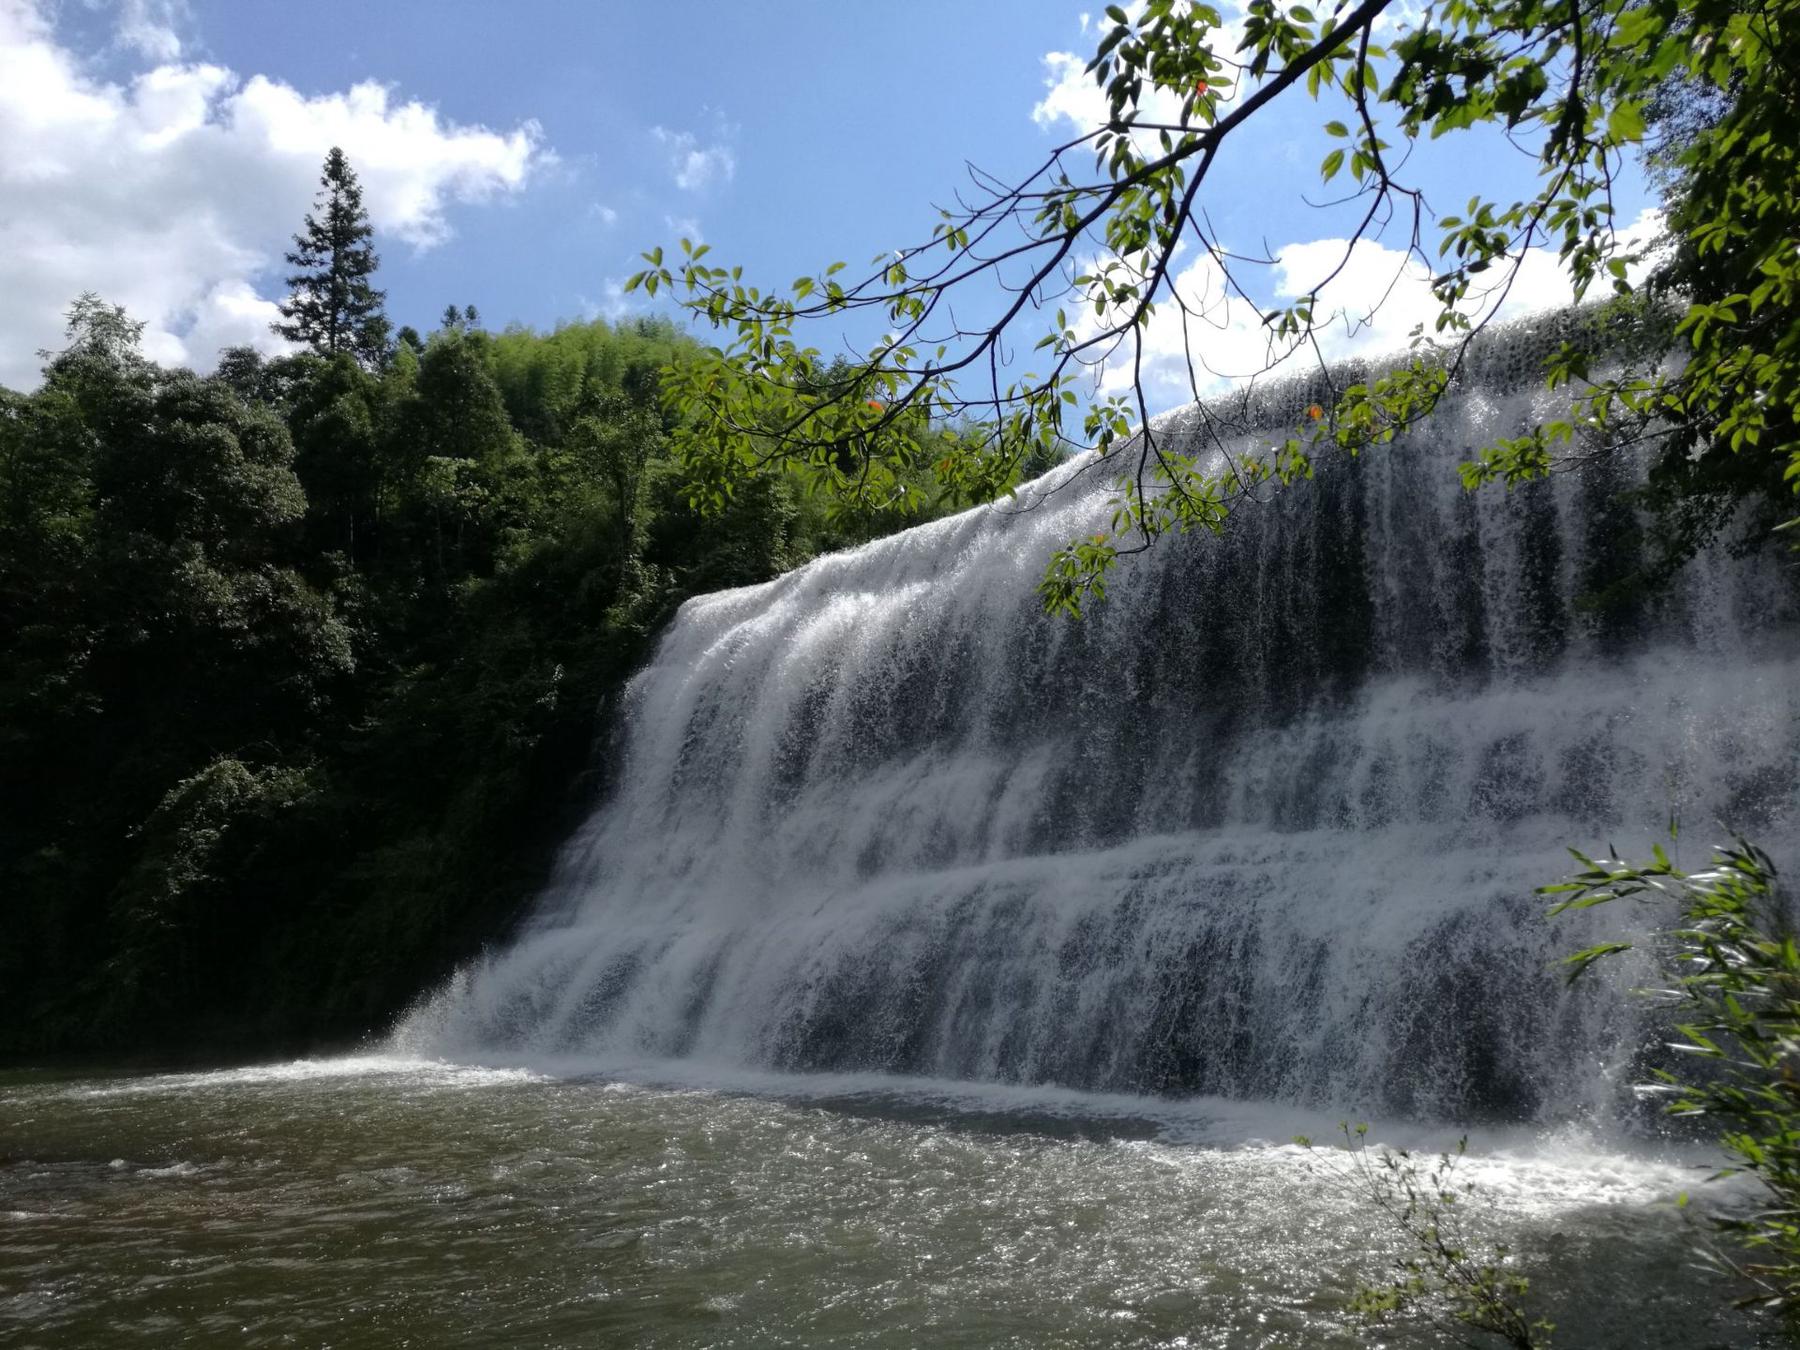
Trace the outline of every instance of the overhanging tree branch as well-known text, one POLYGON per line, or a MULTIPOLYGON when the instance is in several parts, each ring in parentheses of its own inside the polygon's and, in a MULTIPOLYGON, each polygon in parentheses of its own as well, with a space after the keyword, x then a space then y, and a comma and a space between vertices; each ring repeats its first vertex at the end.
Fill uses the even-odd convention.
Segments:
MULTIPOLYGON (((1360 454, 1428 414, 1460 368, 1470 341, 1502 308, 1529 249, 1554 238, 1579 294, 1603 276, 1622 294, 1635 292, 1613 226, 1612 179, 1622 151, 1644 141, 1643 102, 1673 73, 1776 103, 1792 96, 1793 77, 1777 54, 1798 0, 1739 0, 1745 13, 1698 9, 1696 0, 1653 11, 1629 0, 1441 0, 1384 49, 1373 38, 1390 0, 1338 6, 1328 15, 1251 0, 1235 54, 1212 51, 1223 20, 1206 4, 1150 0, 1135 19, 1114 6, 1088 69, 1109 99, 1105 125, 1056 147, 1028 176, 1011 185, 971 168, 975 198, 943 212, 931 240, 883 256, 859 282, 843 284, 840 263, 781 292, 763 292, 686 241, 678 263, 653 250, 631 287, 680 289, 683 304, 733 339, 667 374, 664 394, 685 419, 677 437, 699 504, 723 504, 738 474, 778 464, 863 503, 892 504, 924 450, 919 427, 963 427, 930 451, 939 492, 969 501, 1006 493, 1023 467, 1089 445, 1117 477, 1117 521, 1137 552, 1169 529, 1222 528, 1237 504, 1311 476, 1321 457, 1360 454), (1161 442, 1151 425, 1143 346, 1159 304, 1175 303, 1190 386, 1201 393, 1187 324, 1210 316, 1181 293, 1175 257, 1190 229, 1221 274, 1220 305, 1247 304, 1270 340, 1264 374, 1304 347, 1322 367, 1326 295, 1363 243, 1400 217, 1409 223, 1402 266, 1425 265, 1439 312, 1432 331, 1415 330, 1412 359, 1330 395, 1281 446, 1209 460, 1161 442), (1247 264, 1204 229, 1204 186, 1227 139, 1301 84, 1312 98, 1343 97, 1353 124, 1329 120, 1324 129, 1341 142, 1320 165, 1326 182, 1345 172, 1367 203, 1342 258, 1292 303, 1264 314, 1239 269, 1247 264), (1390 156, 1380 113, 1406 143, 1489 124, 1513 140, 1536 132, 1542 190, 1508 206, 1475 198, 1465 216, 1436 217, 1441 264, 1424 252, 1429 210, 1419 188, 1400 179, 1409 155, 1390 156), (797 335, 873 309, 889 327, 865 358, 833 369, 797 335), (1047 373, 1010 376, 1010 338, 1028 312, 1053 319, 1036 348, 1050 353, 1047 373), (991 322, 971 324, 954 317, 951 295, 1003 297, 991 322), (1080 386, 1115 366, 1130 341, 1128 387, 1080 386), (1076 180, 1064 166, 1075 150, 1093 150, 1097 175, 1076 180), (1151 95, 1178 103, 1177 116, 1143 116, 1151 95)), ((1642 423, 1700 410, 1750 445, 1771 425, 1792 428, 1793 356, 1758 362, 1718 344, 1705 378, 1628 374, 1592 384, 1570 419, 1479 451, 1464 478, 1515 482, 1548 471, 1577 422, 1616 433, 1621 411, 1642 423), (1777 416, 1729 406, 1775 370, 1777 416)), ((1769 341, 1767 301, 1792 320, 1795 263, 1770 239, 1758 262, 1769 282, 1687 316, 1695 344, 1725 327, 1752 344, 1769 341)), ((1047 606, 1077 613, 1122 550, 1107 536, 1075 542, 1052 560, 1043 591, 1047 606)), ((1590 356, 1558 354, 1549 379, 1589 378, 1590 356)), ((1776 221, 1794 221, 1790 172, 1776 221)), ((1719 147, 1741 146, 1742 125, 1719 130, 1719 147)), ((1792 151, 1765 151, 1773 170, 1792 167, 1792 151)))

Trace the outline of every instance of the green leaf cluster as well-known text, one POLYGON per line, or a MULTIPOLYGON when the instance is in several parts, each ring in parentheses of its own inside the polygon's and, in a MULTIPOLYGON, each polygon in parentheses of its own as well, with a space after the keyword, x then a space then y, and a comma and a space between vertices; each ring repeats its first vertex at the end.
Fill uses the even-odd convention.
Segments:
MULTIPOLYGON (((1567 879, 1539 889, 1556 898, 1552 914, 1591 909, 1625 899, 1674 911, 1672 924, 1655 932, 1650 942, 1663 987, 1648 993, 1672 1017, 1676 1039, 1670 1047, 1693 1067, 1656 1070, 1647 1091, 1663 1100, 1670 1114, 1694 1120, 1714 1135, 1730 1160, 1717 1176, 1746 1175, 1759 1183, 1768 1201, 1747 1213, 1726 1211, 1712 1217, 1727 1245, 1709 1254, 1726 1274, 1743 1279, 1750 1291, 1741 1302, 1780 1313, 1790 1330, 1800 1330, 1800 945, 1773 860, 1753 843, 1741 839, 1715 850, 1706 869, 1685 873, 1659 845, 1646 862, 1590 857, 1572 849, 1580 869, 1567 879)), ((1611 939, 1567 957, 1573 979, 1637 944, 1611 939)))

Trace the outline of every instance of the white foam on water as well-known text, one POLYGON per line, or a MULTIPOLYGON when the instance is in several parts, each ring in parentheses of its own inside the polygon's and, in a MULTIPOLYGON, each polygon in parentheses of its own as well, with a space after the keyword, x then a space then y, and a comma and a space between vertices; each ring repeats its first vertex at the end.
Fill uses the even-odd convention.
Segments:
POLYGON ((477 1088, 533 1081, 539 1076, 524 1068, 495 1068, 416 1056, 372 1054, 331 1058, 314 1058, 201 1072, 151 1074, 133 1078, 74 1083, 61 1089, 59 1096, 100 1099, 151 1094, 162 1094, 391 1076, 443 1088, 477 1088))

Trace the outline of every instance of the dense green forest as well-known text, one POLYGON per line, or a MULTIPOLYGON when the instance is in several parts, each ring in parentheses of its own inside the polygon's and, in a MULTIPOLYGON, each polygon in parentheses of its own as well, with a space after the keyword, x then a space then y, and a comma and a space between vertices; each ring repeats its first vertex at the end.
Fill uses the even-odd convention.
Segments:
POLYGON ((695 513, 685 472, 668 455, 657 373, 689 341, 664 321, 574 323, 551 333, 483 331, 472 309, 452 310, 428 338, 403 328, 392 345, 330 344, 358 310, 297 335, 315 349, 266 361, 249 349, 228 350, 210 378, 148 362, 128 314, 90 295, 73 306, 65 349, 47 355, 42 386, 28 395, 0 390, 0 863, 0 892, 9 897, 0 978, 9 1001, 0 1054, 182 1050, 193 1055, 346 1041, 377 1027, 431 980, 496 936, 543 879, 554 847, 605 781, 597 712, 615 696, 678 603, 696 593, 763 580, 812 556, 918 519, 824 508, 781 475, 746 485, 723 512, 695 513))

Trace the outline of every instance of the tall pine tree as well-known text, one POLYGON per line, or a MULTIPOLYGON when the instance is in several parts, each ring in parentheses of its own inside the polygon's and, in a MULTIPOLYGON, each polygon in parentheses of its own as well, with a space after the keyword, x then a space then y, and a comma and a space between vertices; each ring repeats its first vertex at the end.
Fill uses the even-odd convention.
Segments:
POLYGON ((271 326, 279 336, 307 345, 320 355, 350 354, 369 366, 379 365, 387 352, 389 325, 383 309, 384 292, 374 289, 370 280, 380 261, 371 244, 372 232, 357 179, 340 147, 333 147, 325 159, 315 211, 307 213, 302 231, 295 236, 296 247, 285 258, 296 271, 287 278, 291 296, 279 306, 284 320, 271 326))

